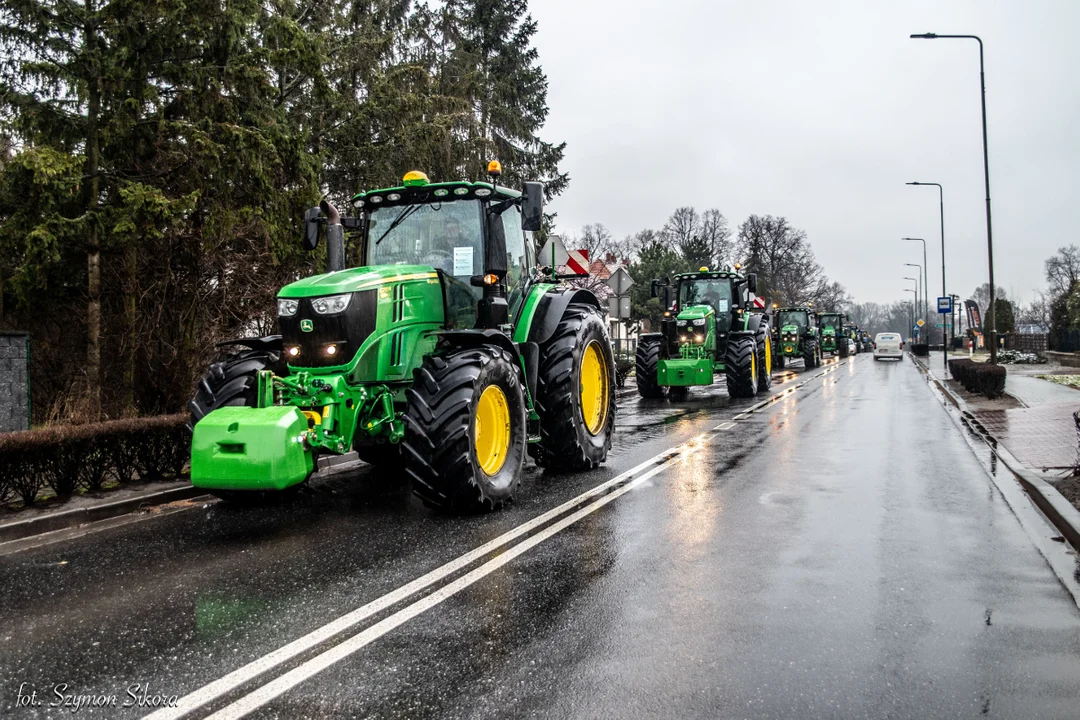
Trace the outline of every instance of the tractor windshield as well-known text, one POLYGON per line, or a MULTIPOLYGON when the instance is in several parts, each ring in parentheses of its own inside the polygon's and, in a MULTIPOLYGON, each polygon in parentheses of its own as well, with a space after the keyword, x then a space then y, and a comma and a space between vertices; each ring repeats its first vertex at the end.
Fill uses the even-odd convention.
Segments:
POLYGON ((794 311, 780 311, 778 318, 778 327, 782 328, 789 325, 794 325, 800 328, 805 328, 809 326, 809 319, 807 311, 799 310, 794 311))
POLYGON ((840 327, 841 321, 840 316, 836 315, 826 315, 822 317, 822 328, 831 328, 836 329, 840 327))
POLYGON ((370 211, 366 265, 420 264, 432 266, 467 282, 468 278, 482 273, 483 255, 481 220, 481 210, 478 200, 466 200, 435 203, 382 207, 370 211))
POLYGON ((679 290, 679 307, 683 308, 691 306, 704 304, 712 307, 718 315, 729 312, 731 308, 731 281, 727 278, 702 278, 704 279, 685 280, 680 283, 679 290))

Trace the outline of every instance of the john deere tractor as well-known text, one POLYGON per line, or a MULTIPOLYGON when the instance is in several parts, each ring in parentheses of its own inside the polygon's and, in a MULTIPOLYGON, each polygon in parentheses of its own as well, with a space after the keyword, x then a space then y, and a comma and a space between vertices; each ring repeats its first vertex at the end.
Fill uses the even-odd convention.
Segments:
POLYGON ((777 339, 777 365, 780 369, 793 360, 802 359, 806 369, 818 367, 822 361, 822 350, 817 318, 811 308, 806 305, 786 308, 773 308, 774 325, 779 329, 777 339))
POLYGON ((614 359, 598 299, 588 291, 563 289, 552 268, 537 269, 531 233, 541 228, 543 187, 527 181, 521 193, 499 185, 500 165, 490 164, 490 182, 430 182, 422 172, 406 173, 401 186, 359 193, 352 200, 359 217, 343 217, 326 201, 306 213, 304 244, 312 251, 326 235, 328 272, 284 286, 276 299, 280 335, 232 341, 248 349, 210 367, 190 405, 193 428, 191 483, 230 500, 243 500, 299 486, 321 468, 356 456, 391 472, 405 471, 416 494, 429 506, 455 512, 490 510, 510 500, 520 481, 526 452, 544 469, 573 472, 595 467, 606 459, 614 426, 614 359), (345 228, 354 231, 360 267, 345 267, 345 228))
POLYGON ((651 289, 654 297, 660 297, 666 312, 661 324, 661 332, 641 334, 636 353, 636 375, 639 394, 646 398, 668 397, 677 400, 686 397, 689 387, 713 384, 716 374, 724 375, 729 396, 740 398, 750 397, 771 387, 772 351, 768 316, 753 311, 750 297, 756 288, 756 275, 742 275, 736 265, 728 269, 713 271, 703 267, 699 272, 680 274, 671 279, 653 280, 651 289))
POLYGON ((818 313, 822 336, 821 344, 823 352, 832 354, 841 357, 847 357, 849 352, 847 343, 841 340, 846 337, 844 327, 847 317, 844 313, 835 312, 818 313))

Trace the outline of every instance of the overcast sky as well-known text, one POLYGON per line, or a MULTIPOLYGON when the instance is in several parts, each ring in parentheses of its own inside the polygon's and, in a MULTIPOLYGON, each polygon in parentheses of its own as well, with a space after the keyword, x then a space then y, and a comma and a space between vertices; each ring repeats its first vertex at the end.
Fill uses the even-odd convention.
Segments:
POLYGON ((547 141, 567 141, 564 169, 571 174, 571 186, 554 204, 560 232, 571 234, 587 223, 602 222, 619 237, 643 228, 659 228, 675 206, 718 207, 735 227, 751 213, 781 215, 807 232, 820 262, 859 302, 903 299, 905 262, 921 261, 921 244, 900 242, 902 235, 927 238, 931 297, 941 293, 941 261, 937 189, 904 186, 905 181, 939 182, 944 186, 946 258, 949 291, 965 297, 988 278, 980 122, 978 44, 971 40, 911 40, 910 33, 978 34, 986 45, 987 99, 996 283, 1026 302, 1044 285, 1043 261, 1061 245, 1078 242, 1075 219, 1080 169, 1080 42, 1080 0, 981 1, 731 0, 532 0, 530 10, 539 25, 536 42, 549 82, 550 116, 543 135, 547 141))

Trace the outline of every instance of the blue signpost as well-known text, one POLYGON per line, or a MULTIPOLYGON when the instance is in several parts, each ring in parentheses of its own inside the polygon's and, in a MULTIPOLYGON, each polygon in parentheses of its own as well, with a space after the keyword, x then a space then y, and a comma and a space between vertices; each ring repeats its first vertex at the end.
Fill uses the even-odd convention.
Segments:
POLYGON ((951 297, 938 297, 937 300, 939 314, 951 314, 953 311, 953 302, 951 297))

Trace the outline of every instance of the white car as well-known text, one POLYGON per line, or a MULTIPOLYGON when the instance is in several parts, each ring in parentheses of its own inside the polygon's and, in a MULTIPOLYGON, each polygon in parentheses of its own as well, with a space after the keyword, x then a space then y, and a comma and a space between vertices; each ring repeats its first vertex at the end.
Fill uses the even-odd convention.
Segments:
POLYGON ((883 358, 889 358, 902 359, 903 355, 902 352, 903 342, 899 333, 879 333, 875 336, 874 359, 876 361, 883 358))

